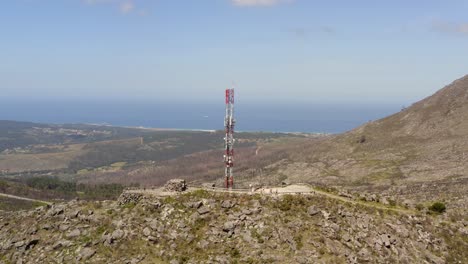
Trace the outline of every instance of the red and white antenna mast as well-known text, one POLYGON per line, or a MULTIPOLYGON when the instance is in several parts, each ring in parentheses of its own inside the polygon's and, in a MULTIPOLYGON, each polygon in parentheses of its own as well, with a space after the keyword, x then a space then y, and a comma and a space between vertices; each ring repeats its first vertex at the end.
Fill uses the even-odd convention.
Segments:
POLYGON ((233 165, 234 167, 233 161, 234 151, 233 147, 234 143, 234 132, 235 120, 233 116, 234 114, 234 89, 225 89, 225 95, 226 111, 224 124, 225 126, 225 151, 224 155, 225 171, 225 188, 232 189, 234 184, 233 175, 233 165))

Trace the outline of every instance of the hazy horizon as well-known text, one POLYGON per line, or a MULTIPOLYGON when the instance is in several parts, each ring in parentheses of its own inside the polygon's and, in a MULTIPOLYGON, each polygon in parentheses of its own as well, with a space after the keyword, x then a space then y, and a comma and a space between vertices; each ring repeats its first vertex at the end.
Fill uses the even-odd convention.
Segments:
MULTIPOLYGON (((164 102, 100 101, 4 101, 0 99, 0 120, 8 120, 58 124, 71 123, 106 124, 117 126, 123 126, 186 129, 199 129, 216 130, 223 129, 224 111, 224 101, 207 103, 195 102, 176 103, 164 102)), ((238 131, 298 132, 323 133, 340 133, 354 128, 366 122, 384 117, 399 111, 402 106, 398 104, 375 104, 311 103, 261 103, 239 102, 235 106, 236 127, 238 131)))

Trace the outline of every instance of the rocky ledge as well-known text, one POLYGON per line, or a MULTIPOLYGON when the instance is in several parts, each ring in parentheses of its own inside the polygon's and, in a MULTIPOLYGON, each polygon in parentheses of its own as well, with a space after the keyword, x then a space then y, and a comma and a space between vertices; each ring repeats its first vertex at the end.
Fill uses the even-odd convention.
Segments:
POLYGON ((317 196, 286 195, 277 197, 254 195, 240 195, 195 191, 161 198, 148 197, 143 195, 127 196, 115 201, 92 202, 76 201, 38 208, 34 211, 0 212, 0 263, 230 263, 468 263, 467 222, 443 222, 437 216, 401 214, 365 206, 352 204, 317 196))

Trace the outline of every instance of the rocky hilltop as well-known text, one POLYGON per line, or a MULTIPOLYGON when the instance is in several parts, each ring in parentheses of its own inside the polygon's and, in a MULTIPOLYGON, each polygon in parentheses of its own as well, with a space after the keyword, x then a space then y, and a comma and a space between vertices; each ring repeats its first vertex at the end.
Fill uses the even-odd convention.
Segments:
MULTIPOLYGON (((167 185, 165 191, 174 193, 164 196, 133 190, 123 193, 117 201, 86 202, 77 200, 45 206, 32 210, 12 212, 0 212, 0 263, 257 263, 468 263, 468 174, 468 76, 464 76, 431 96, 389 117, 366 124, 347 133, 313 139, 307 137, 280 139, 249 148, 250 154, 239 160, 237 187, 253 187, 304 182, 315 186, 310 193, 291 195, 271 192, 249 193, 223 193, 211 188, 186 191, 185 181, 174 181, 167 185)), ((202 183, 219 177, 217 153, 209 152, 183 158, 205 164, 201 167, 184 167, 177 173, 202 183)), ((110 178, 141 177, 161 181, 171 174, 160 174, 187 163, 173 160, 154 167, 141 169, 130 172, 123 170, 110 178)))
POLYGON ((116 201, 89 202, 75 201, 45 206, 29 211, 0 213, 0 263, 208 263, 466 263, 468 256, 466 251, 468 231, 466 222, 448 222, 439 217, 403 209, 399 210, 374 207, 371 203, 352 203, 317 195, 258 195, 219 193, 198 190, 164 197, 147 196, 136 193, 125 193, 116 201))

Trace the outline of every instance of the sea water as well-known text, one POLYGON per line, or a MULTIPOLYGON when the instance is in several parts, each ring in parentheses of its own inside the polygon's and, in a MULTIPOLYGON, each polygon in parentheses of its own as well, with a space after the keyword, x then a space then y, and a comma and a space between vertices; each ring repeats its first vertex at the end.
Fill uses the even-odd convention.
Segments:
MULTIPOLYGON (((10 100, 0 99, 0 120, 28 121, 42 123, 82 123, 105 124, 119 126, 125 126, 185 129, 201 129, 212 130, 223 129, 224 115, 224 102, 155 102, 88 100, 75 101, 71 100, 24 100, 18 99, 10 100)), ((236 130, 241 131, 296 132, 319 133, 340 133, 351 129, 370 121, 385 117, 401 110, 401 104, 345 103, 304 103, 260 103, 251 102, 235 104, 236 130)))

